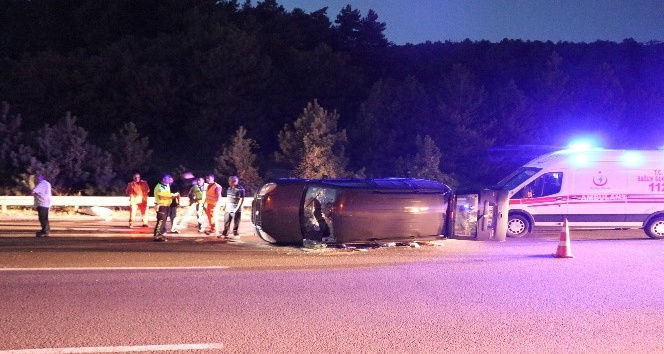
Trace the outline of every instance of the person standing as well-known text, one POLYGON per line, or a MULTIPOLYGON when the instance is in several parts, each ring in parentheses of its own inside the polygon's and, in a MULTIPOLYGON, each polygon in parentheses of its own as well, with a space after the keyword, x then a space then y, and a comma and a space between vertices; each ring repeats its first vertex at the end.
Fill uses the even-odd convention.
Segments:
POLYGON ((49 211, 51 204, 51 200, 52 194, 51 185, 41 173, 36 176, 38 183, 32 191, 34 198, 34 204, 37 210, 39 222, 40 222, 41 230, 36 233, 36 237, 48 237, 50 232, 49 215, 49 211))
POLYGON ((204 232, 203 220, 204 206, 206 191, 206 185, 203 177, 198 177, 193 182, 193 184, 188 193, 189 205, 185 213, 176 223, 176 231, 182 229, 182 225, 186 223, 192 215, 196 214, 198 225, 198 232, 204 232))
POLYGON ((161 182, 156 185, 154 191, 155 202, 157 210, 157 222, 154 229, 154 241, 158 242, 162 242, 166 241, 164 234, 164 225, 168 216, 171 203, 172 203, 173 195, 170 189, 170 185, 172 178, 169 174, 163 176, 161 182))
POLYGON ((129 198, 129 205, 130 209, 129 216, 129 228, 133 228, 133 222, 137 213, 137 209, 141 210, 143 227, 148 227, 147 205, 149 193, 149 184, 144 180, 142 180, 139 173, 135 173, 132 178, 132 180, 128 183, 125 191, 129 198))
POLYGON ((239 185, 239 178, 236 176, 232 176, 228 178, 229 186, 227 190, 224 219, 224 228, 222 234, 223 237, 228 237, 228 232, 232 221, 233 223, 233 238, 239 238, 239 228, 243 204, 245 196, 245 191, 243 187, 239 185))
MULTIPOLYGON (((176 223, 177 213, 179 207, 180 199, 180 193, 179 183, 173 181, 175 180, 170 176, 170 186, 172 199, 169 207, 169 211, 167 217, 167 221, 170 219, 170 233, 179 233, 176 227, 176 223)), ((166 233, 167 228, 166 226, 167 222, 162 225, 162 233, 166 233)))
POLYGON ((222 188, 219 184, 215 182, 215 178, 213 174, 209 174, 206 178, 207 186, 205 198, 206 202, 206 206, 205 209, 208 221, 209 228, 206 232, 207 235, 217 235, 218 237, 217 231, 218 207, 217 208, 218 203, 221 198, 222 188))

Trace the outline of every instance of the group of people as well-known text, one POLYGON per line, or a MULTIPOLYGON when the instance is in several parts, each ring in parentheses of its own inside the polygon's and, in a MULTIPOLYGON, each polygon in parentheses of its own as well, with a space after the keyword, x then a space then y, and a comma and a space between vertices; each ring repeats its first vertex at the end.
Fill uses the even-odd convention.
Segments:
MULTIPOLYGON (((157 220, 153 233, 155 242, 162 242, 166 241, 165 235, 169 229, 166 225, 170 221, 170 233, 179 233, 184 226, 195 215, 198 223, 198 231, 221 238, 235 239, 239 237, 239 228, 245 193, 244 188, 239 185, 239 178, 231 175, 228 179, 229 186, 226 191, 225 201, 221 204, 223 189, 221 185, 215 182, 215 176, 210 174, 205 177, 194 178, 187 194, 189 205, 184 215, 178 216, 178 208, 180 204, 180 190, 174 183, 172 176, 167 174, 163 176, 161 180, 155 187, 153 192, 157 214, 157 220), (224 214, 223 230, 220 234, 217 222, 219 214, 223 208, 224 214), (232 229, 232 235, 228 234, 232 229)), ((131 181, 127 184, 126 193, 129 197, 130 208, 129 217, 129 228, 133 227, 138 211, 141 212, 143 226, 148 227, 147 205, 149 193, 149 184, 141 178, 140 174, 136 173, 131 181)))
MULTIPOLYGON (((239 229, 243 204, 245 197, 245 189, 239 185, 239 178, 231 175, 228 179, 229 186, 226 191, 225 200, 222 196, 223 189, 221 185, 215 182, 215 176, 210 174, 205 177, 194 178, 188 192, 189 204, 184 215, 178 217, 178 209, 180 205, 180 189, 174 186, 174 180, 171 175, 163 175, 161 180, 155 187, 153 192, 157 214, 157 220, 153 233, 155 241, 160 242, 166 241, 165 235, 168 229, 166 225, 170 220, 170 233, 179 233, 192 217, 196 216, 198 224, 198 231, 221 238, 235 239, 239 237, 239 229), (219 233, 217 223, 220 211, 224 210, 223 231, 219 233), (228 235, 231 230, 233 235, 228 235)), ((127 185, 125 192, 129 197, 129 227, 133 228, 138 212, 141 212, 142 227, 148 227, 148 211, 147 206, 150 189, 148 183, 141 178, 140 174, 134 173, 132 180, 127 185)), ((48 237, 50 232, 49 215, 52 194, 51 185, 41 173, 36 178, 37 183, 32 192, 41 228, 36 234, 37 237, 48 237)))

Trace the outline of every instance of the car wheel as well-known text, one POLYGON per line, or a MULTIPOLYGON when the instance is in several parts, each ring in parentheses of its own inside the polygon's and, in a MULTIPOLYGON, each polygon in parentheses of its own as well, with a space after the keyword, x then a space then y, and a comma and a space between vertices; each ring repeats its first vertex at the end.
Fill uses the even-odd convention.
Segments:
POLYGON ((514 237, 522 237, 530 232, 530 224, 529 220, 525 217, 521 215, 516 214, 508 216, 507 236, 514 237))
POLYGON ((646 225, 645 232, 649 237, 656 239, 664 239, 664 217, 659 216, 654 218, 646 225))

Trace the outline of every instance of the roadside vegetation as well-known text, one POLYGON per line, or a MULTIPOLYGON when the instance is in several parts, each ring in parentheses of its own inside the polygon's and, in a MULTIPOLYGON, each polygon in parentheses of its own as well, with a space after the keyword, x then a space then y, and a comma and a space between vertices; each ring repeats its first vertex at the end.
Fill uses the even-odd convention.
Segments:
POLYGON ((582 43, 505 40, 495 44, 487 41, 440 42, 394 45, 384 36, 386 25, 373 10, 363 14, 349 5, 339 10, 325 8, 309 13, 298 9, 288 12, 276 1, 188 0, 102 1, 97 0, 13 0, 0 2, 0 193, 25 195, 31 187, 31 177, 40 171, 48 176, 58 194, 120 195, 133 172, 139 172, 154 185, 162 173, 237 174, 250 194, 266 180, 277 177, 413 177, 435 179, 460 188, 486 186, 540 153, 563 146, 575 134, 592 134, 613 148, 656 148, 664 142, 660 127, 664 105, 664 43, 635 41, 582 43))

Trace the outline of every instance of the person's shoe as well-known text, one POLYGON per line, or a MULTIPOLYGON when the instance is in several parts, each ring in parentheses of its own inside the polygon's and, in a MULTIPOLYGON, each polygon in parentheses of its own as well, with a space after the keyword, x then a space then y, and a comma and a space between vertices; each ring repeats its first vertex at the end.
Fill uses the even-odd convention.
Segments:
POLYGON ((129 228, 133 228, 133 223, 130 222, 128 226, 129 228))
POLYGON ((180 231, 176 229, 172 230, 171 229, 171 233, 178 234, 180 234, 180 231))
POLYGON ((234 231, 233 234, 235 236, 239 236, 239 232, 238 231, 234 231))
POLYGON ((221 235, 225 237, 229 235, 228 234, 227 231, 224 231, 224 233, 223 231, 221 235))
POLYGON ((235 234, 232 236, 227 236, 226 238, 230 240, 237 240, 241 237, 239 235, 235 234))
POLYGON ((41 231, 37 231, 39 232, 36 232, 36 237, 41 238, 39 237, 44 237, 44 235, 41 231))
POLYGON ((162 235, 161 237, 156 237, 154 240, 154 242, 166 242, 166 237, 165 239, 162 235))
POLYGON ((149 227, 150 226, 146 223, 145 223, 141 226, 145 227, 149 227))
POLYGON ((198 232, 201 233, 205 233, 205 230, 203 229, 199 229, 198 232))
POLYGON ((42 233, 42 237, 49 237, 49 233, 47 231, 46 233, 42 233))

